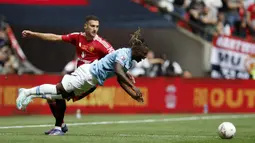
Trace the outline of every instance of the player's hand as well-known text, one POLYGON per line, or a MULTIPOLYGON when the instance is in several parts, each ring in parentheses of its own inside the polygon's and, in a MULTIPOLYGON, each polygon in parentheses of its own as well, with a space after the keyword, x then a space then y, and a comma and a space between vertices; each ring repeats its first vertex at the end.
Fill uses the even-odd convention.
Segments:
POLYGON ((135 87, 133 88, 136 93, 136 96, 132 97, 134 99, 138 101, 139 102, 144 102, 142 94, 139 88, 135 87))
POLYGON ((136 83, 135 78, 136 77, 132 76, 128 71, 126 74, 129 79, 130 79, 133 84, 135 84, 136 83))
POLYGON ((143 97, 137 96, 132 96, 133 99, 139 102, 143 103, 144 101, 143 97))
POLYGON ((28 37, 32 37, 33 36, 33 32, 28 30, 24 30, 22 31, 22 35, 24 38, 28 37))
POLYGON ((143 103, 144 101, 143 97, 138 97, 136 100, 139 102, 143 103))

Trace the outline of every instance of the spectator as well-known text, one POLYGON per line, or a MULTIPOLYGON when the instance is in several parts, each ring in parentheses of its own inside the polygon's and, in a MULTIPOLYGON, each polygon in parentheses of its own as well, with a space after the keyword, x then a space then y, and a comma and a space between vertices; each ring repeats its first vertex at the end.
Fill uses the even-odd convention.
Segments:
POLYGON ((168 13, 173 12, 174 9, 173 4, 173 0, 158 0, 157 2, 157 6, 158 6, 160 11, 164 14, 168 13))
POLYGON ((246 17, 248 26, 250 27, 253 32, 255 29, 255 4, 254 3, 252 4, 248 7, 247 11, 246 15, 247 13, 246 17))
POLYGON ((174 7, 174 13, 167 11, 168 10, 162 11, 165 18, 174 22, 179 26, 183 27, 204 38, 208 40, 212 40, 212 36, 219 35, 229 35, 227 36, 233 35, 244 38, 253 40, 255 35, 255 16, 253 8, 255 7, 254 0, 159 0, 161 1, 153 0, 145 0, 145 2, 154 2, 154 4, 161 8, 161 12, 162 10, 162 3, 166 5, 172 5, 169 3, 173 3, 174 7), (184 11, 186 7, 186 12, 184 11), (175 15, 172 17, 173 14, 175 15))
POLYGON ((155 58, 154 52, 153 51, 149 51, 148 55, 147 53, 147 58, 140 62, 135 65, 135 66, 130 72, 133 76, 137 77, 142 76, 151 77, 164 76, 177 77, 181 77, 188 78, 192 77, 191 73, 190 72, 185 70, 184 72, 180 65, 180 64, 175 61, 172 62, 165 57, 167 56, 163 54, 161 57, 162 58, 155 58))
POLYGON ((254 0, 243 0, 243 6, 246 11, 250 5, 254 4, 254 0))
POLYGON ((217 16, 217 12, 212 8, 205 6, 203 9, 203 10, 200 16, 200 20, 202 24, 202 25, 204 28, 206 33, 209 33, 207 37, 204 38, 207 38, 208 40, 212 40, 211 34, 212 36, 216 31, 217 16))
POLYGON ((217 9, 221 8, 223 5, 222 0, 203 0, 206 6, 211 8, 215 8, 217 10, 215 11, 219 11, 217 9))
POLYGON ((184 17, 186 12, 186 8, 188 8, 188 7, 191 2, 191 0, 174 0, 173 5, 174 3, 174 12, 178 13, 181 17, 184 17))
POLYGON ((5 21, 5 17, 0 15, 0 74, 17 74, 18 72, 19 66, 20 68, 19 60, 16 55, 14 49, 11 47, 9 38, 7 34, 7 24, 5 21))
POLYGON ((14 53, 10 47, 6 46, 5 46, 0 49, 0 74, 17 74, 18 69, 19 65, 19 64, 18 60, 14 54, 14 53))
POLYGON ((130 71, 131 74, 136 77, 141 76, 145 76, 154 77, 158 75, 158 71, 160 63, 161 64, 163 64, 164 60, 159 58, 155 58, 154 52, 153 51, 149 51, 147 55, 146 59, 145 59, 142 61, 136 64, 134 68, 130 71))
POLYGON ((246 69, 250 76, 250 79, 255 79, 255 64, 254 57, 253 56, 249 56, 249 57, 245 59, 244 65, 246 69))
POLYGON ((229 22, 230 26, 234 26, 234 25, 236 21, 240 21, 239 9, 240 8, 243 6, 242 0, 222 0, 223 5, 222 8, 219 9, 220 12, 224 12, 225 14, 226 20, 229 22))
POLYGON ((216 29, 217 35, 223 35, 230 36, 231 34, 231 30, 230 26, 226 20, 225 21, 225 17, 224 13, 220 12, 219 14, 218 12, 218 20, 216 25, 216 29))
POLYGON ((8 60, 8 56, 7 52, 6 48, 7 49, 6 47, 2 47, 0 50, 0 73, 3 73, 4 65, 7 60, 8 60))
POLYGON ((179 63, 175 61, 172 61, 172 62, 169 60, 168 60, 166 55, 164 54, 161 56, 164 61, 164 62, 161 66, 161 75, 164 76, 178 77, 191 78, 192 76, 192 75, 189 71, 185 70, 183 70, 179 63))
POLYGON ((189 8, 188 9, 189 14, 190 16, 190 20, 192 23, 196 23, 197 26, 193 25, 195 24, 190 25, 193 33, 199 34, 201 33, 201 29, 198 29, 201 27, 201 23, 200 18, 202 17, 200 17, 203 10, 205 6, 204 2, 199 0, 193 0, 190 4, 189 8))

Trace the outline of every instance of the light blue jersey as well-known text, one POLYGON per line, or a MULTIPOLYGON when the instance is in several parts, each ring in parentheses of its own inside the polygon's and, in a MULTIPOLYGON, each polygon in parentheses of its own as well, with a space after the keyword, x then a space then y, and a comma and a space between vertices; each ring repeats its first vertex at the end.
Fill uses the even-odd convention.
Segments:
POLYGON ((124 72, 125 71, 129 70, 132 66, 132 62, 131 55, 132 53, 131 48, 122 48, 110 53, 101 59, 97 62, 92 63, 90 70, 90 71, 96 78, 99 84, 99 85, 103 85, 103 84, 106 79, 111 77, 115 75, 115 63, 117 62, 121 64, 124 68, 124 72))

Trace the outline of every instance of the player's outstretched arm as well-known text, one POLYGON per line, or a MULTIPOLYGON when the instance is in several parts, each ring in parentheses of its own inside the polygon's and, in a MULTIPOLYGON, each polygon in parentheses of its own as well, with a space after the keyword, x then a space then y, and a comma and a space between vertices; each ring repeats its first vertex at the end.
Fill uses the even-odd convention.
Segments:
POLYGON ((142 94, 140 90, 136 87, 134 85, 129 79, 126 75, 126 74, 123 69, 123 67, 120 63, 116 62, 115 65, 115 72, 117 76, 118 80, 118 81, 123 89, 134 99, 140 102, 143 102, 142 94), (135 91, 135 93, 132 92, 135 91), (131 91, 132 90, 134 91, 131 91))
POLYGON ((119 77, 118 76, 117 80, 119 84, 131 97, 139 102, 143 102, 144 101, 142 96, 137 96, 136 92, 133 92, 135 91, 131 89, 128 85, 121 81, 119 77))
POLYGON ((127 70, 126 75, 132 82, 134 85, 136 83, 135 78, 132 74, 131 76, 131 73, 128 71, 127 70))
POLYGON ((125 71, 122 69, 124 68, 120 63, 116 62, 115 65, 115 72, 118 78, 125 83, 130 87, 133 89, 135 86, 134 85, 129 79, 126 75, 125 71))
POLYGON ((62 41, 62 35, 59 35, 51 33, 45 33, 35 32, 28 30, 23 30, 22 33, 22 35, 24 38, 29 37, 33 37, 38 38, 43 40, 52 41, 62 41))

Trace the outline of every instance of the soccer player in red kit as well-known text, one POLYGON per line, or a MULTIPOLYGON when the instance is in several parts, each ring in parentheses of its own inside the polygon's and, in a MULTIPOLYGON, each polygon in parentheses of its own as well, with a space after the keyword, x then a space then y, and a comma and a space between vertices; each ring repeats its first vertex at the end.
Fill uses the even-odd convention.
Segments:
MULTIPOLYGON (((105 40, 99 36, 97 35, 99 27, 99 19, 95 16, 91 15, 86 17, 86 22, 85 20, 84 28, 85 32, 73 33, 65 35, 60 35, 49 33, 42 33, 25 30, 22 33, 23 37, 35 37, 43 40, 54 41, 63 41, 75 45, 76 47, 77 67, 83 64, 87 64, 92 62, 103 57, 114 50, 112 46, 105 40)), ((45 133, 45 134, 52 135, 64 135, 64 133, 68 130, 66 124, 64 124, 64 116, 66 108, 66 104, 65 100, 59 99, 58 100, 52 101, 48 101, 51 111, 54 116, 56 120, 55 124, 55 128, 52 129, 46 132, 45 133)), ((91 89, 92 90, 88 92, 90 93, 85 93, 78 98, 73 98, 73 101, 76 101, 84 97, 95 90, 94 89, 97 87, 91 89)))

